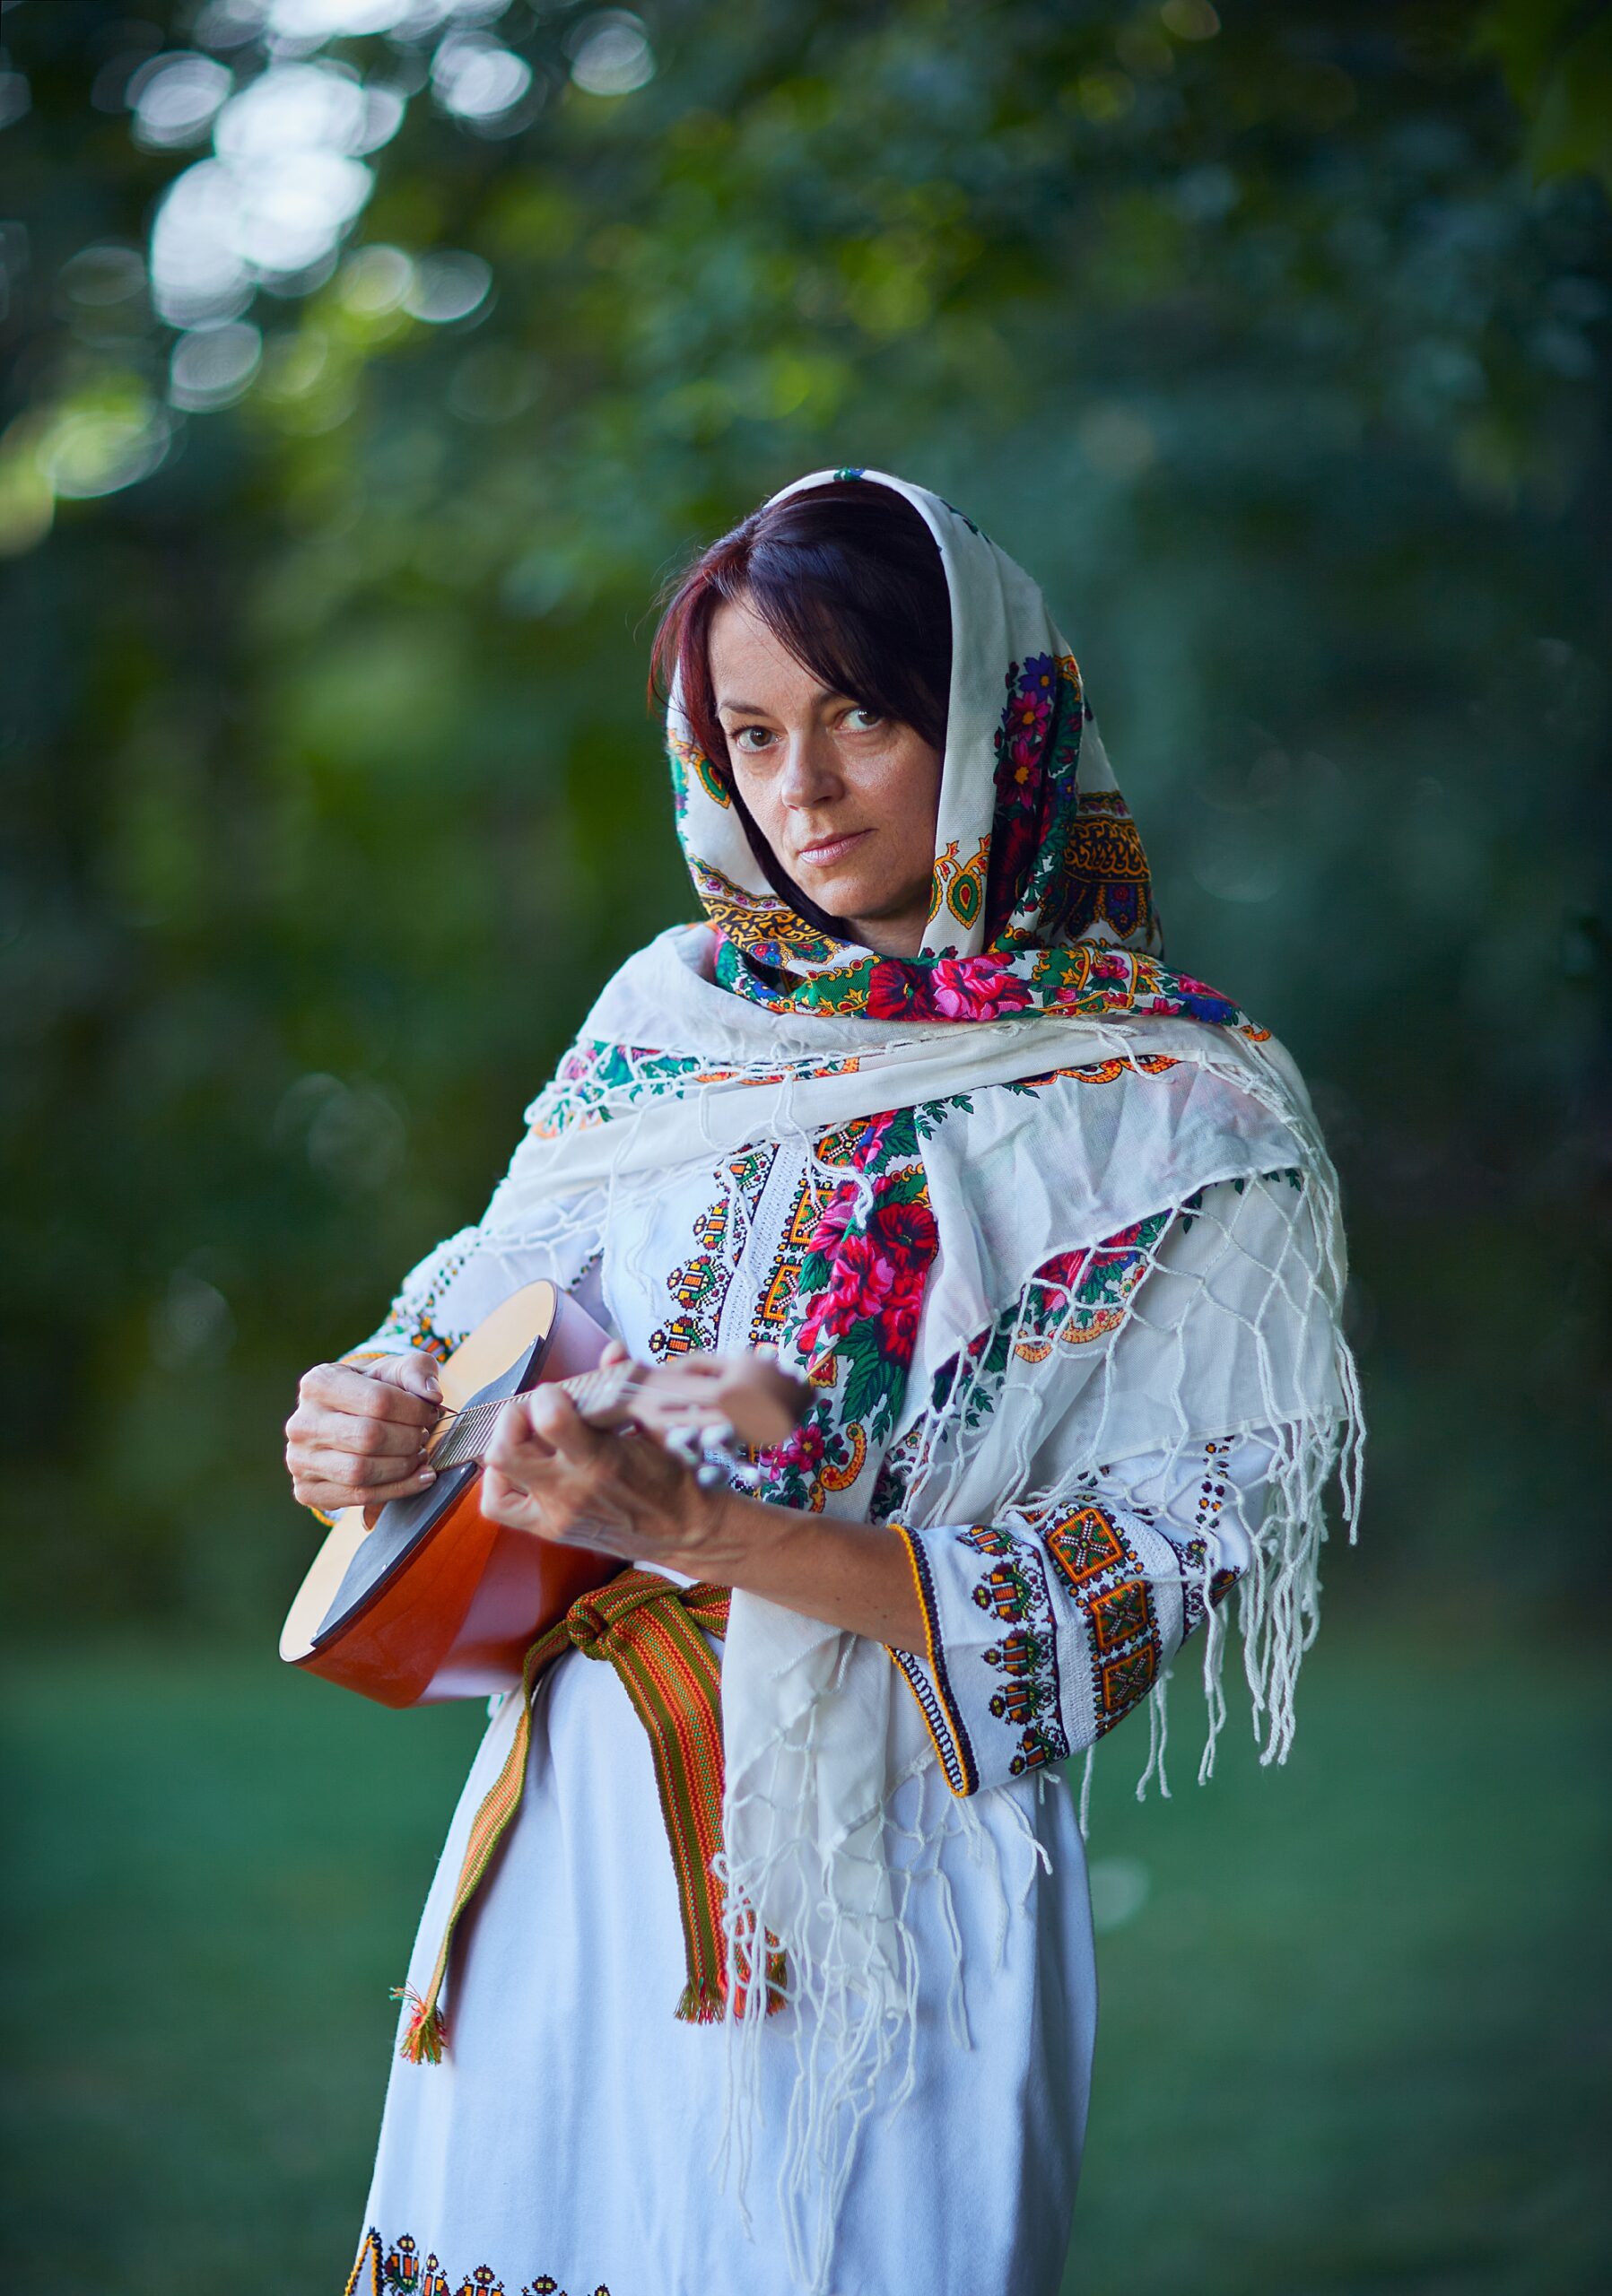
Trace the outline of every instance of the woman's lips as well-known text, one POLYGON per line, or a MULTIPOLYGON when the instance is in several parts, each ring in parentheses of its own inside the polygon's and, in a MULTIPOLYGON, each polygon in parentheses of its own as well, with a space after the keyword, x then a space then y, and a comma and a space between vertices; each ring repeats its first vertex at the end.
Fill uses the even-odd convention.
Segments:
POLYGON ((850 851, 853 846, 871 832, 865 829, 806 846, 797 855, 797 860, 819 867, 832 865, 850 851))

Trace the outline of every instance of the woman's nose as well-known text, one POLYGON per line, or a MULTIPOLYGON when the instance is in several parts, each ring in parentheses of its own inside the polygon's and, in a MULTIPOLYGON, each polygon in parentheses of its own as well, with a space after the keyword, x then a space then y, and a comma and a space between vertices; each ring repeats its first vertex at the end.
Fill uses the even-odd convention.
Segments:
POLYGON ((840 778, 832 737, 824 729, 815 727, 791 734, 781 783, 782 802, 797 808, 816 804, 840 793, 840 778))

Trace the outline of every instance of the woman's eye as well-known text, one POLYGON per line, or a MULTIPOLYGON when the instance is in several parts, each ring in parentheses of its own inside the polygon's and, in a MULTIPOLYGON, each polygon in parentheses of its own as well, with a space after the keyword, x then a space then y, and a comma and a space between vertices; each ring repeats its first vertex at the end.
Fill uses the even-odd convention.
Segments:
POLYGON ((873 709, 855 706, 846 713, 845 723, 849 729, 854 732, 870 731, 876 729, 884 722, 882 713, 873 709))
POLYGON ((766 729, 757 726, 746 726, 736 730, 729 737, 730 744, 742 753, 754 755, 762 753, 772 738, 766 729))

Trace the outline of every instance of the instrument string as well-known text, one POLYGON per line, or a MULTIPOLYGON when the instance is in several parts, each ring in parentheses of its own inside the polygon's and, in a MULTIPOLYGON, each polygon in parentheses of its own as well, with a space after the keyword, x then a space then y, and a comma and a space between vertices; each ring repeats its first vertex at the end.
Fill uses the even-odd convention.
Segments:
MULTIPOLYGON (((510 1396, 467 1406, 453 1413, 454 1422, 431 1454, 431 1463, 436 1468, 481 1462, 510 1396)), ((637 1381, 637 1367, 628 1362, 580 1374, 557 1383, 584 1417, 610 1411, 623 1400, 637 1381)))

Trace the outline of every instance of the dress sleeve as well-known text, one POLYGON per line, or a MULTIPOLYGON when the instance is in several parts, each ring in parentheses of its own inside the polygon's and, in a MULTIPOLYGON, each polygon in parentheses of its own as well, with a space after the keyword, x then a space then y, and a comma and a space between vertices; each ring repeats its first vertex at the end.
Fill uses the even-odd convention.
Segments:
POLYGON ((921 1529, 895 1526, 907 1547, 925 1622, 925 1648, 892 1654, 917 1700, 952 1791, 967 1796, 1087 1748, 1146 1698, 1181 1646, 1247 1570, 1264 1514, 1275 1439, 1255 1431, 1133 1459, 1093 1479, 1072 1503, 1009 1511, 992 1524, 921 1529))

